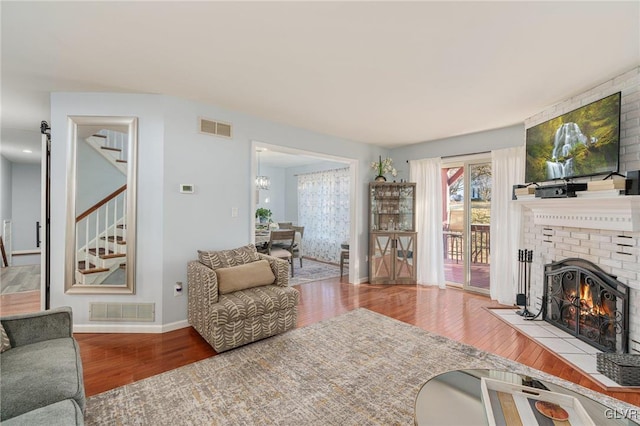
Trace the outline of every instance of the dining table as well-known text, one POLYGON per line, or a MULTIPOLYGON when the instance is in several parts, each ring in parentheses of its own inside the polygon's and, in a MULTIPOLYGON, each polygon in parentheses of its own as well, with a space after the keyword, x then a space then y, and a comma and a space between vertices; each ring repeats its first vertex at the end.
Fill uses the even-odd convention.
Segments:
MULTIPOLYGON (((255 243, 256 247, 262 246, 269 242, 270 238, 270 230, 266 229, 256 229, 255 234, 255 243)), ((294 238, 294 244, 297 244, 300 248, 301 238, 301 233, 296 230, 294 238)))

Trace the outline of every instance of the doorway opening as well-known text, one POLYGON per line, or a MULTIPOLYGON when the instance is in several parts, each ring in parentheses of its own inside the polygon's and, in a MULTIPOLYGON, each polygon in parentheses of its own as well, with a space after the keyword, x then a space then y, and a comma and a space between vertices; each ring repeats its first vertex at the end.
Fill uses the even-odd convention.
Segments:
MULTIPOLYGON (((270 181, 270 189, 259 189, 257 183, 252 181, 253 187, 251 212, 256 212, 258 208, 269 210, 274 227, 279 223, 285 226, 289 224, 304 228, 303 241, 303 257, 310 257, 326 263, 339 265, 343 247, 347 247, 351 253, 358 253, 356 233, 357 226, 356 189, 357 160, 253 141, 252 146, 252 177, 258 176, 258 164, 260 176, 268 176, 270 181), (335 173, 335 177, 329 177, 330 186, 339 192, 340 203, 345 204, 343 226, 330 226, 328 231, 319 225, 331 223, 320 219, 324 213, 307 205, 301 206, 301 195, 306 201, 313 197, 313 191, 301 191, 300 187, 305 181, 306 189, 312 188, 316 185, 307 181, 314 178, 314 174, 330 174, 335 173), (327 235, 340 228, 344 230, 339 238, 327 235), (307 246, 316 252, 317 257, 305 250, 307 246), (310 212, 313 217, 308 218, 302 217, 310 212)), ((345 272, 349 282, 357 282, 359 263, 353 254, 345 272)), ((250 231, 258 241, 256 229, 265 226, 252 214, 250 231)), ((319 182, 327 180, 327 176, 319 176, 319 182)))

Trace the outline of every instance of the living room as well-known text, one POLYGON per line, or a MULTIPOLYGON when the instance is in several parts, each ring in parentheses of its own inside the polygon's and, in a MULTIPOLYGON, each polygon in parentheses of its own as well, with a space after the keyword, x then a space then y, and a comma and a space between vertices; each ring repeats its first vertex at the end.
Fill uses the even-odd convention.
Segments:
MULTIPOLYGON (((469 88, 461 84, 446 87, 447 95, 440 97, 443 109, 454 112, 455 119, 447 118, 448 124, 465 121, 460 104, 476 104, 476 110, 493 102, 490 92, 513 92, 500 100, 514 110, 511 116, 470 118, 468 126, 439 128, 440 134, 431 134, 419 140, 395 136, 393 130, 404 125, 379 125, 385 120, 368 118, 379 134, 366 143, 363 138, 318 130, 326 123, 315 112, 299 113, 308 116, 309 125, 269 114, 269 99, 279 98, 266 88, 258 95, 253 108, 246 111, 223 94, 216 103, 207 96, 191 93, 166 92, 125 82, 128 72, 102 90, 96 85, 83 90, 58 86, 46 94, 51 114, 39 117, 51 123, 51 280, 50 307, 71 306, 75 333, 185 333, 189 330, 187 297, 174 296, 176 283, 187 283, 186 264, 197 257, 197 250, 219 250, 242 246, 252 241, 254 230, 252 186, 257 167, 252 151, 258 144, 270 144, 290 149, 347 159, 353 163, 352 180, 355 208, 352 217, 350 279, 321 285, 330 298, 376 298, 369 292, 380 291, 386 297, 368 302, 370 310, 396 297, 408 301, 407 309, 419 317, 421 311, 434 308, 438 287, 412 288, 403 296, 400 289, 367 288, 368 270, 368 221, 366 189, 375 176, 367 165, 381 156, 393 158, 400 172, 397 179, 410 179, 408 160, 465 155, 523 146, 527 127, 615 92, 622 91, 623 109, 620 173, 640 169, 637 153, 639 123, 631 108, 638 103, 638 41, 633 39, 612 65, 598 69, 577 71, 573 82, 568 78, 557 84, 552 72, 528 77, 536 83, 524 88, 514 86, 523 82, 504 81, 504 87, 494 86, 470 99, 465 93, 469 88), (138 118, 137 213, 135 294, 74 294, 65 287, 66 241, 68 146, 68 116, 126 116, 138 118), (89 304, 97 302, 154 304, 154 318, 151 322, 92 321, 89 304), (197 123, 200 116, 233 124, 232 138, 214 137, 198 132, 197 123), (546 88, 554 94, 520 109, 518 100, 531 92, 543 92, 546 88), (193 193, 179 192, 182 184, 192 185, 193 193), (392 139, 406 142, 387 146, 392 139)), ((571 226, 555 226, 550 244, 539 239, 544 227, 535 223, 529 211, 524 209, 521 245, 535 250, 534 270, 541 271, 545 263, 584 253, 585 244, 573 241, 571 226)), ((35 31, 50 16, 59 14, 60 26, 76 15, 70 6, 52 4, 48 6, 2 5, 3 40, 20 40, 18 24, 35 31), (35 20, 27 24, 31 11, 35 20)), ((602 254, 595 259, 631 286, 631 331, 637 341, 640 321, 637 309, 640 286, 637 276, 638 254, 632 249, 637 247, 638 231, 623 233, 634 242, 626 254, 602 254)), ((352 299, 342 307, 334 305, 321 315, 322 306, 307 306, 323 299, 323 291, 308 288, 302 297, 308 311, 301 311, 300 325, 307 325, 364 305, 352 299)), ((192 66, 183 64, 174 71, 177 78, 188 80, 192 74, 202 79, 202 93, 209 93, 204 81, 217 87, 228 75, 202 75, 192 66)), ((606 21, 612 42, 627 41, 626 36, 638 31, 638 23, 621 25, 606 21)), ((596 2, 585 14, 595 21, 594 15, 609 12, 617 18, 627 16, 629 5, 608 6, 596 2)), ((400 107, 399 115, 411 115, 423 127, 436 126, 424 109, 409 113, 400 107)), ((611 231, 589 231, 580 240, 610 239, 601 243, 615 245, 611 231)), ((511 65, 503 56, 500 62, 475 63, 476 68, 499 68, 502 79, 511 65)), ((542 273, 533 276, 533 299, 541 298, 542 273)), ((126 20, 142 19, 144 7, 133 7, 126 20)), ((559 12, 548 7, 540 19, 541 28, 548 17, 559 12)), ((21 64, 15 45, 5 55, 21 64)), ((399 312, 396 319, 411 323, 411 312, 399 312)), ((134 48, 142 53, 145 46, 157 51, 143 40, 134 48)), ((450 66, 445 72, 461 72, 468 64, 458 67, 450 66)), ((378 13, 393 11, 393 6, 386 3, 378 13)), ((310 74, 309 81, 323 81, 322 75, 310 74)), ((397 77, 398 92, 414 90, 401 85, 397 77)), ((375 103, 376 96, 362 98, 365 103, 375 103)), ((102 52, 109 52, 107 44, 99 44, 102 52)), ((400 116, 395 115, 384 118, 391 123, 400 116)), ((258 26, 261 20, 253 17, 250 22, 258 26)), ((527 338, 513 336, 514 341, 522 342, 527 338)), ((303 106, 304 93, 296 102, 303 106)), ((522 48, 510 44, 505 50, 522 48)), ((265 64, 265 75, 273 71, 265 64)), ((496 304, 485 297, 485 305, 496 304)), ((511 24, 504 31, 515 31, 511 24)), ((437 282, 424 282, 420 284, 445 284, 437 282)), ((563 379, 573 374, 564 371, 563 379)))

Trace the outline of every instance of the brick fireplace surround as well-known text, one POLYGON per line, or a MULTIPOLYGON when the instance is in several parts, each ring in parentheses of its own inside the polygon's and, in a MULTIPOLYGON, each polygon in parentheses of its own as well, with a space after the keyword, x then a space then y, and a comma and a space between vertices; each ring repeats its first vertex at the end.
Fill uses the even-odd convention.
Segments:
MULTIPOLYGON (((543 293, 544 265, 567 258, 582 258, 594 263, 607 273, 617 276, 618 280, 630 287, 629 314, 629 353, 640 353, 640 196, 627 196, 625 201, 606 199, 557 199, 533 200, 523 204, 523 247, 534 251, 531 273, 531 310, 537 313, 543 293), (619 218, 626 215, 626 219, 619 218)), ((619 91, 622 92, 621 111, 620 174, 640 169, 640 67, 637 67, 588 91, 565 101, 525 121, 525 127, 528 128, 619 91)))

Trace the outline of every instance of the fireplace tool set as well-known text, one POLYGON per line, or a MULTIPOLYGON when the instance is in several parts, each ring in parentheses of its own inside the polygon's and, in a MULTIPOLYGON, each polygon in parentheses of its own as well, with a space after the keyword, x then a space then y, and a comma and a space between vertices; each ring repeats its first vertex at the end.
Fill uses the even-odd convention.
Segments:
POLYGON ((530 296, 531 278, 531 265, 533 257, 533 250, 519 249, 518 254, 519 267, 518 274, 518 292, 516 295, 516 304, 524 309, 515 312, 518 314, 526 318, 533 318, 537 316, 529 311, 528 308, 530 296))

